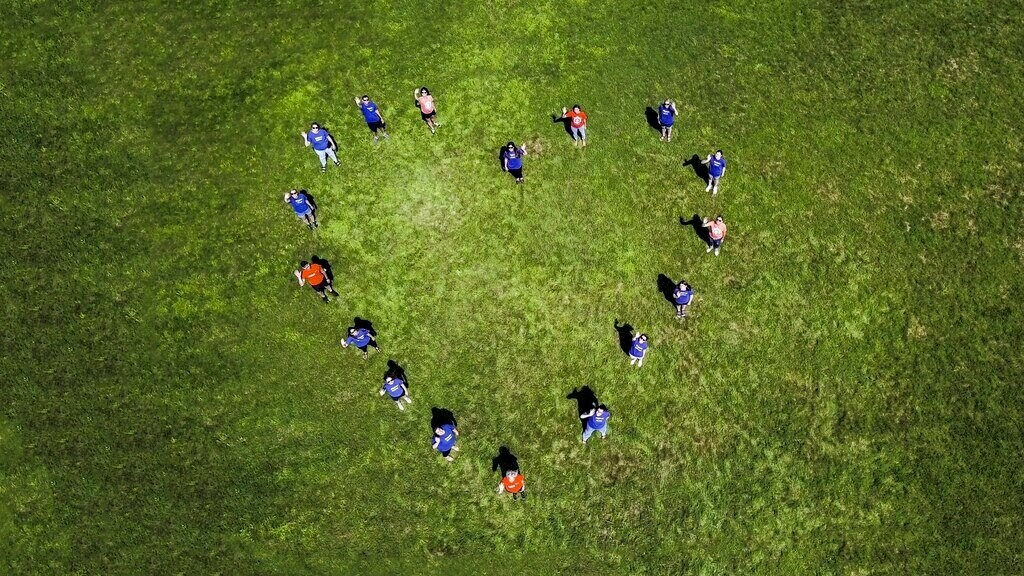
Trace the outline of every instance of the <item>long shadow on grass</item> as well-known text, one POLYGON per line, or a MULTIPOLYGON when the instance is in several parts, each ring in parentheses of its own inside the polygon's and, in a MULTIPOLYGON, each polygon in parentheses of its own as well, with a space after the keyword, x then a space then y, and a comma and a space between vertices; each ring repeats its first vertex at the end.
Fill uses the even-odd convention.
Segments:
POLYGON ((432 407, 431 410, 432 415, 430 423, 431 431, 450 423, 453 426, 458 426, 453 412, 445 408, 432 407))
POLYGON ((558 115, 551 115, 552 123, 562 123, 565 133, 572 138, 571 124, 571 120, 568 118, 564 118, 558 115))
POLYGON ((703 221, 700 215, 695 212, 689 220, 684 219, 684 217, 680 217, 680 224, 685 227, 691 227, 695 235, 705 244, 709 246, 711 245, 710 231, 703 226, 703 221))
POLYGON ((683 162, 683 166, 690 166, 697 177, 706 185, 710 182, 709 170, 707 166, 702 163, 700 158, 697 154, 693 154, 690 158, 683 162))
POLYGON ((512 454, 509 448, 505 446, 500 446, 498 455, 492 458, 492 471, 500 470, 501 476, 504 477, 507 472, 513 470, 520 471, 518 461, 516 456, 512 454))
POLYGON ((659 274, 657 278, 657 286, 659 291, 668 302, 675 305, 675 300, 673 296, 677 283, 664 274, 659 274))
MULTIPOLYGON (((577 411, 578 417, 590 411, 598 405, 598 399, 593 391, 590 387, 586 385, 578 389, 576 387, 565 397, 568 399, 574 399, 577 404, 577 411)), ((586 422, 578 418, 581 428, 585 427, 586 422)))
POLYGON ((364 329, 368 330, 370 334, 376 338, 377 334, 376 330, 374 329, 373 324, 370 320, 364 319, 360 317, 355 317, 353 321, 353 328, 360 329, 364 329))
POLYGON ((311 262, 315 264, 319 264, 324 270, 324 272, 328 279, 333 285, 334 279, 333 269, 331 263, 326 259, 322 258, 315 254, 311 256, 311 262))
POLYGON ((618 334, 619 346, 623 353, 628 355, 632 345, 633 327, 628 323, 624 323, 620 325, 618 320, 616 318, 614 326, 618 334))
POLYGON ((658 114, 656 110, 648 105, 645 110, 645 115, 648 126, 660 134, 661 132, 661 126, 658 114))
POLYGON ((318 206, 315 199, 314 195, 305 189, 299 189, 299 192, 306 195, 309 204, 313 214, 314 219, 317 218, 318 206))
POLYGON ((393 359, 389 359, 387 363, 387 369, 384 376, 386 378, 390 376, 394 379, 400 379, 408 385, 408 380, 405 369, 393 359))

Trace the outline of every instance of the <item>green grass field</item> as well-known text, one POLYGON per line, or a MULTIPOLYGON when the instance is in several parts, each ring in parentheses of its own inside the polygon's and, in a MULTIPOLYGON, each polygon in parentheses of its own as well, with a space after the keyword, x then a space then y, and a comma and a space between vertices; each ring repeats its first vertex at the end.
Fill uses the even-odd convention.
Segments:
POLYGON ((3 181, 0 364, 0 572, 7 574, 630 574, 1012 575, 1024 573, 1024 372, 1023 7, 1010 1, 531 2, 508 0, 429 2, 113 2, 10 0, 0 7, 0 173, 3 181), (581 445, 572 388, 587 384, 612 408, 609 438, 581 445), (326 307, 291 276, 299 260, 316 253, 332 261, 342 298, 326 307), (519 457, 531 497, 525 504, 497 496, 490 461, 503 444, 519 457), (449 465, 430 449, 430 407, 449 408, 459 420, 461 454, 449 465), (317 119, 335 134, 343 167, 323 174, 298 135, 317 119), (365 361, 336 343, 355 315, 372 320, 384 352, 365 361), (389 357, 407 369, 414 405, 404 414, 376 394, 389 357), (715 199, 682 160, 723 147, 730 167, 715 199), (731 227, 717 259, 679 219, 721 212, 731 227), (618 346, 615 319, 651 334, 651 352, 643 369, 631 369, 618 346), (321 231, 307 233, 280 198, 291 186, 310 189, 320 207, 321 231), (684 324, 658 290, 657 275, 690 280, 699 294, 684 324), (393 138, 374 147, 352 97, 371 93, 386 114, 393 138), (578 151, 551 115, 578 101, 589 112, 589 148, 578 151), (498 169, 497 148, 509 139, 531 144, 522 188, 498 169), (660 143, 643 111, 668 96, 680 104, 673 143, 660 143), (431 137, 412 104, 412 89, 431 87, 443 126, 431 137))

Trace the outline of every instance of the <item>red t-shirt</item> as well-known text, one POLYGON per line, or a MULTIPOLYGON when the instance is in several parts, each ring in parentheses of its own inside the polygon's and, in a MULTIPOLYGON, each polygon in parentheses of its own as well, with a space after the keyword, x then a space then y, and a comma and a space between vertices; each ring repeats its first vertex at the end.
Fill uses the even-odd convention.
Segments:
POLYGON ((318 264, 313 263, 308 268, 301 270, 301 277, 307 282, 312 285, 318 285, 324 282, 326 278, 322 267, 318 264))
POLYGON ((587 116, 583 111, 578 112, 572 111, 566 112, 566 117, 571 119, 571 125, 575 128, 579 128, 585 126, 587 118, 587 116))
POLYGON ((518 474, 514 480, 510 480, 507 476, 502 478, 501 482, 505 489, 510 493, 517 493, 523 490, 525 482, 525 478, 522 474, 518 474))

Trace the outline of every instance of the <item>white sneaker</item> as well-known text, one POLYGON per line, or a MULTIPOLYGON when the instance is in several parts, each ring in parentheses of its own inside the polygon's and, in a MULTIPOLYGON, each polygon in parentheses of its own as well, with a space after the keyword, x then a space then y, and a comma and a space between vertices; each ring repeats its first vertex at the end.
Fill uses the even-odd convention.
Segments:
POLYGON ((707 192, 711 191, 712 187, 710 184, 706 187, 706 189, 705 191, 707 192))
POLYGON ((400 410, 404 411, 404 407, 402 403, 400 402, 396 402, 397 405, 399 409, 400 410))
POLYGON ((710 253, 711 252, 713 248, 709 246, 706 251, 706 253, 710 253))
POLYGON ((716 248, 714 252, 716 257, 717 256, 719 255, 719 249, 716 248))

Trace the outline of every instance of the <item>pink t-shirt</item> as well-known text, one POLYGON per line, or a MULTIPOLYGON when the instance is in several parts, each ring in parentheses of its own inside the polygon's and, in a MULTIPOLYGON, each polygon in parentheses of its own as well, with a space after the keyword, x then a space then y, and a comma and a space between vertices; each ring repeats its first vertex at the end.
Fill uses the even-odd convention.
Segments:
POLYGON ((433 99, 432 95, 423 95, 418 98, 419 106, 422 113, 428 114, 434 111, 433 99))
POLYGON ((725 224, 714 221, 710 223, 710 235, 712 239, 717 240, 724 238, 727 228, 725 224))

